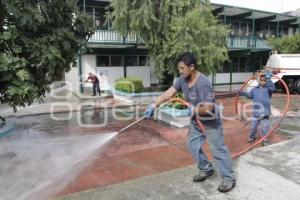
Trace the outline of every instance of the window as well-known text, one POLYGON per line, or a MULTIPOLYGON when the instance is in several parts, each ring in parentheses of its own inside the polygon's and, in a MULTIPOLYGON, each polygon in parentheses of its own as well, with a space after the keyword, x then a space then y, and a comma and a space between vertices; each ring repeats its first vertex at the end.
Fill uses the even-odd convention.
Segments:
POLYGON ((147 56, 139 56, 139 66, 147 66, 147 56))
POLYGON ((270 37, 269 24, 263 24, 262 27, 263 38, 267 38, 270 37))
POLYGON ((233 32, 231 32, 231 35, 240 35, 240 23, 237 21, 233 21, 231 25, 231 28, 233 32))
POLYGON ((123 57, 119 55, 112 55, 111 58, 111 66, 123 66, 123 57))
MULTIPOLYGON (((107 30, 111 29, 111 23, 107 22, 106 19, 105 15, 106 13, 106 9, 103 7, 98 7, 86 6, 85 9, 86 14, 91 15, 94 20, 94 24, 96 29, 99 30, 107 30)), ((82 10, 83 12, 84 8, 83 5, 79 5, 81 11, 82 10)))
POLYGON ((221 72, 226 73, 230 73, 231 71, 231 63, 227 61, 225 61, 223 65, 223 71, 221 72))
POLYGON ((241 27, 240 32, 242 36, 248 36, 248 24, 246 22, 242 22, 241 25, 241 27))
POLYGON ((96 29, 101 30, 108 30, 108 23, 106 22, 105 11, 106 13, 105 8, 99 7, 95 7, 95 15, 94 17, 95 21, 95 25, 96 29))
POLYGON ((235 58, 232 58, 232 72, 238 72, 239 68, 239 60, 236 56, 235 58))
POLYGON ((225 23, 223 18, 217 18, 219 24, 223 24, 224 26, 224 22, 225 23))
POLYGON ((269 58, 268 56, 262 56, 262 61, 261 65, 264 66, 266 65, 269 58))
POLYGON ((246 57, 240 57, 239 60, 239 72, 246 72, 246 57))
POLYGON ((142 56, 135 56, 133 55, 129 56, 125 56, 125 58, 124 60, 122 55, 98 55, 96 58, 96 63, 97 67, 104 67, 113 66, 124 66, 124 61, 126 64, 126 66, 147 66, 148 64, 148 56, 140 55, 142 56))
POLYGON ((283 29, 283 35, 286 36, 288 35, 288 27, 284 26, 283 29))
POLYGON ((246 72, 252 72, 252 66, 251 68, 252 64, 252 60, 250 56, 249 56, 247 57, 246 58, 246 72))
POLYGON ((278 36, 281 37, 289 35, 288 34, 288 28, 285 26, 280 26, 278 30, 278 36))
POLYGON ((126 65, 129 66, 138 66, 138 57, 136 56, 126 56, 126 65))
POLYGON ((253 63, 251 71, 254 72, 255 72, 260 69, 261 69, 261 65, 262 67, 261 62, 261 57, 253 57, 255 58, 251 58, 253 59, 253 63))
POLYGON ((218 73, 229 73, 230 72, 231 64, 230 66, 231 63, 226 60, 220 67, 217 72, 218 73))
POLYGON ((252 35, 253 33, 253 24, 252 23, 248 23, 248 35, 252 35))
POLYGON ((85 8, 86 10, 85 9, 86 14, 87 14, 93 17, 94 15, 93 11, 93 7, 87 7, 85 8))
POLYGON ((277 36, 277 27, 273 25, 271 25, 270 28, 270 37, 274 37, 277 36))
MULTIPOLYGON (((231 25, 232 21, 230 19, 226 19, 226 25, 231 25)), ((225 22, 225 19, 224 20, 225 22)))
POLYGON ((97 56, 96 61, 96 63, 97 67, 110 66, 109 60, 109 56, 97 56))

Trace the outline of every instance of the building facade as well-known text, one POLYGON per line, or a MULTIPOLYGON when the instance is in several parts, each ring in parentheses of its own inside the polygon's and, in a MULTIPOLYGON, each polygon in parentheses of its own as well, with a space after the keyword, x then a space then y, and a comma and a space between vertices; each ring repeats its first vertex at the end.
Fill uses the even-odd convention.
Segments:
MULTIPOLYGON (((83 83, 86 78, 88 72, 92 72, 96 74, 100 80, 100 84, 101 90, 110 90, 115 80, 119 78, 132 76, 141 77, 145 87, 149 87, 153 84, 157 84, 158 80, 154 73, 155 63, 149 59, 147 50, 140 39, 134 35, 125 37, 114 31, 110 22, 106 22, 105 16, 106 8, 110 3, 105 0, 78 0, 78 7, 94 18, 96 31, 93 36, 89 39, 87 51, 80 55, 77 68, 72 69, 66 76, 66 80, 72 83, 77 82, 80 83, 72 86, 75 91, 82 92, 90 85, 83 83)), ((229 26, 231 31, 227 39, 227 44, 229 55, 229 60, 224 63, 216 74, 210 75, 210 79, 213 84, 235 84, 240 83, 251 76, 265 65, 269 57, 271 49, 267 44, 266 40, 270 37, 280 37, 288 35, 292 35, 300 32, 300 17, 291 15, 275 13, 232 6, 217 4, 212 4, 213 14, 218 18, 220 22, 229 26)))

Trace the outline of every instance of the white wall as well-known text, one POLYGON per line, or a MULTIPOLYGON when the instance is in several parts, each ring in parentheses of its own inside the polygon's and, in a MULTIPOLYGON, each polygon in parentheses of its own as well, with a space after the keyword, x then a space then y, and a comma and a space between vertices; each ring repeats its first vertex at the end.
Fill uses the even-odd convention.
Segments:
POLYGON ((252 77, 253 75, 253 73, 245 72, 247 73, 232 73, 232 81, 233 83, 238 82, 243 82, 252 77))
POLYGON ((144 87, 150 87, 150 66, 127 66, 127 77, 134 77, 141 78, 143 82, 144 87))
POLYGON ((87 76, 88 78, 88 73, 91 72, 95 74, 96 72, 96 55, 83 55, 82 58, 82 74, 84 78, 83 80, 86 80, 87 76))
MULTIPOLYGON (((92 84, 90 83, 84 83, 88 76, 89 71, 90 72, 94 74, 96 74, 96 69, 95 71, 96 65, 96 55, 82 55, 82 84, 84 88, 88 87, 92 87, 92 84)), ((98 73, 97 76, 99 78, 100 78, 98 73)))
POLYGON ((217 73, 215 79, 215 83, 217 84, 230 83, 230 73, 217 73))
POLYGON ((66 84, 68 84, 69 88, 70 86, 72 90, 77 93, 80 91, 79 78, 79 67, 77 63, 77 67, 72 67, 70 71, 67 73, 65 73, 65 80, 66 84))
MULTIPOLYGON (((72 68, 68 73, 65 73, 65 80, 70 87, 71 87, 73 91, 79 93, 81 84, 82 84, 83 87, 91 87, 93 86, 89 83, 83 83, 85 82, 80 83, 79 68, 79 62, 76 68, 72 68)), ((87 79, 89 71, 96 74, 95 68, 96 64, 96 56, 94 55, 82 55, 82 60, 81 58, 82 66, 81 64, 82 70, 82 81, 84 81, 87 79)))
MULTIPOLYGON (((82 55, 82 81, 86 80, 89 72, 96 74, 100 82, 100 86, 101 90, 110 90, 113 86, 114 81, 119 78, 124 77, 124 66, 116 67, 96 67, 96 55, 82 55), (102 73, 102 75, 99 74, 102 73)), ((151 61, 150 64, 152 66, 127 66, 127 77, 132 76, 142 78, 144 87, 148 87, 152 84, 158 83, 158 80, 154 73, 154 69, 155 65, 151 61)), ((79 68, 72 68, 71 72, 66 73, 65 77, 66 81, 70 82, 73 90, 77 92, 81 91, 80 90, 79 75, 79 68)), ((239 82, 243 82, 254 75, 251 73, 232 73, 232 83, 239 82)), ((230 84, 230 73, 217 73, 214 82, 217 84, 230 84)), ((91 83, 83 83, 83 87, 92 87, 91 83)), ((209 81, 212 81, 212 75, 208 76, 209 81)))
MULTIPOLYGON (((110 90, 113 86, 114 81, 119 78, 124 77, 124 66, 114 67, 96 67, 96 55, 82 55, 82 81, 86 80, 89 72, 96 74, 100 82, 100 86, 101 90, 110 90)), ((142 79, 144 87, 148 87, 152 84, 158 83, 158 80, 154 73, 154 69, 155 65, 150 62, 150 66, 127 66, 127 76, 130 77, 130 76, 137 77, 142 79)), ((69 82, 72 88, 76 92, 80 92, 79 71, 78 67, 76 68, 72 68, 70 72, 66 73, 65 78, 66 81, 69 82)), ((217 73, 214 79, 214 83, 219 84, 230 84, 230 73, 217 73)), ((251 73, 232 73, 232 83, 239 82, 243 82, 254 75, 251 73)), ((83 87, 92 87, 91 83, 83 83, 83 87)), ((208 78, 211 83, 212 79, 211 74, 208 78)))
POLYGON ((123 77, 124 77, 124 68, 123 66, 121 67, 97 67, 97 77, 99 78, 100 84, 100 89, 103 90, 109 90, 113 88, 113 84, 115 80, 120 78, 123 77), (102 73, 102 75, 99 74, 102 73))
MULTIPOLYGON (((239 73, 232 73, 232 83, 243 82, 247 80, 248 79, 253 76, 253 73, 249 72, 241 72, 239 73)), ((230 84, 230 73, 217 73, 214 78, 214 84, 230 84)), ((212 81, 212 75, 209 75, 208 78, 211 83, 212 81)))
POLYGON ((155 73, 155 66, 156 66, 154 61, 152 57, 151 56, 149 60, 150 62, 150 83, 153 84, 157 84, 159 83, 159 79, 157 77, 155 73))
MULTIPOLYGON (((83 55, 81 60, 82 64, 82 81, 86 80, 89 72, 94 73, 98 78, 100 82, 100 90, 110 90, 113 86, 114 81, 119 78, 124 77, 124 66, 114 67, 96 67, 96 55, 83 55)), ((127 77, 132 76, 137 77, 142 79, 144 87, 150 87, 151 79, 151 66, 127 66, 127 77)), ((67 82, 69 82, 73 90, 80 93, 79 71, 79 67, 71 69, 71 71, 65 74, 65 78, 67 82)), ((86 83, 82 82, 83 88, 92 87, 92 83, 86 83)), ((154 79, 155 81, 155 76, 154 79)))
MULTIPOLYGON (((124 77, 124 68, 125 67, 122 66, 118 67, 97 67, 97 76, 99 77, 100 85, 101 90, 110 90, 113 86, 114 81, 120 78, 124 77)), ((137 77, 142 79, 144 87, 150 87, 150 67, 148 66, 127 66, 127 77, 137 77)))

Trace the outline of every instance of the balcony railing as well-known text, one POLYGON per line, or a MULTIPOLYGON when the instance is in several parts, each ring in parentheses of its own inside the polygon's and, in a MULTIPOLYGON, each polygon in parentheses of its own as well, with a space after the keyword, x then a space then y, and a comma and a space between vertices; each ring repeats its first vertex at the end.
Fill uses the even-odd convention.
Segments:
POLYGON ((271 47, 267 44, 266 40, 265 40, 250 36, 229 36, 227 39, 227 46, 230 50, 230 48, 247 49, 271 49, 271 47))
POLYGON ((96 31, 89 40, 89 43, 109 44, 114 44, 118 45, 123 44, 123 45, 130 44, 143 44, 142 40, 140 39, 135 35, 131 35, 123 36, 117 32, 116 31, 102 30, 96 30, 96 31))
MULTIPOLYGON (((92 36, 89 40, 89 43, 95 44, 107 44, 118 45, 139 44, 143 44, 143 41, 135 35, 122 36, 122 35, 115 31, 103 30, 97 30, 92 36)), ((229 36, 227 39, 227 46, 230 50, 232 48, 243 49, 270 49, 265 40, 257 38, 253 38, 250 36, 229 36)))

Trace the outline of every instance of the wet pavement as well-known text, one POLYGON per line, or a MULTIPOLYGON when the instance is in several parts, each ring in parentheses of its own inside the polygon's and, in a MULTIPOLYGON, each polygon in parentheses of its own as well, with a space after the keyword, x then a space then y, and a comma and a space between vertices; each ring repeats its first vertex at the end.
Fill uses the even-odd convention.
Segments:
MULTIPOLYGON (((164 172, 179 170, 184 170, 190 180, 191 173, 196 173, 196 169, 192 165, 195 163, 192 158, 186 147, 185 142, 187 134, 187 128, 175 128, 164 123, 151 120, 145 120, 135 126, 120 134, 110 138, 105 144, 101 143, 101 146, 97 147, 97 138, 103 139, 108 134, 119 130, 135 120, 127 120, 126 116, 136 116, 136 113, 142 113, 143 107, 130 110, 127 108, 120 108, 115 112, 103 109, 95 109, 87 106, 79 112, 65 113, 56 113, 52 116, 47 115, 31 116, 15 118, 16 122, 16 128, 14 134, 5 138, 7 149, 0 154, 0 162, 10 162, 17 152, 13 153, 12 146, 17 145, 16 141, 31 140, 34 138, 47 138, 44 144, 54 141, 61 142, 60 138, 65 137, 73 138, 73 141, 64 143, 56 148, 61 148, 65 145, 72 145, 71 150, 62 150, 62 152, 66 152, 62 158, 68 158, 71 162, 67 163, 63 162, 55 162, 55 164, 67 166, 62 176, 54 180, 56 183, 63 179, 65 180, 64 184, 54 190, 45 197, 58 197, 97 188, 106 188, 112 185, 124 183, 126 186, 126 181, 133 180, 151 175, 154 176, 164 172), (93 144, 91 148, 85 149, 90 143, 93 144), (84 136, 92 136, 84 139, 80 142, 84 136), (72 167, 71 164, 76 165, 76 169, 72 167), (116 120, 116 115, 121 120, 116 120), (76 151, 85 150, 80 153, 76 151), (76 154, 75 158, 72 154, 76 154)), ((300 116, 299 109, 300 96, 293 96, 291 99, 291 106, 290 111, 277 132, 269 138, 272 144, 280 142, 292 138, 299 133, 300 127, 299 120, 300 116)), ((242 129, 242 123, 236 120, 232 121, 224 120, 225 140, 232 155, 239 152, 249 145, 246 141, 249 125, 242 129)), ((275 94, 273 98, 273 110, 275 113, 272 123, 276 122, 283 110, 286 96, 279 94, 275 94)), ((229 116, 235 115, 233 98, 217 100, 224 105, 224 115, 229 116)), ((54 186, 52 182, 34 193, 40 194, 54 186)), ((8 168, 0 168, 0 178, 10 178, 3 175, 10 169, 8 168)), ((147 193, 142 193, 140 199, 154 199, 151 197, 147 197, 147 193)), ((208 157, 211 158, 207 143, 203 149, 208 153, 208 157)), ((6 190, 11 186, 8 185, 0 187, 1 192, 6 190)), ((19 174, 25 179, 31 174, 19 174)), ((91 197, 91 199, 107 199, 98 197, 96 198, 91 197)), ((60 154, 49 154, 55 156, 60 154)), ((18 159, 13 161, 18 163, 18 159)), ((22 151, 21 147, 18 151, 22 151)), ((15 176, 12 172, 11 176, 15 176)), ((167 196, 167 189, 165 195, 167 196)))
MULTIPOLYGON (((152 120, 148 120, 143 122, 113 139, 110 143, 89 168, 84 172, 73 182, 61 192, 58 196, 64 195, 92 188, 96 188, 118 183, 124 181, 154 174, 190 165, 194 163, 190 153, 187 150, 185 142, 187 134, 187 128, 174 128, 160 122, 158 123, 152 120)), ((225 141, 232 155, 236 154, 249 145, 246 141, 247 139, 247 134, 249 130, 249 126, 242 129, 243 124, 236 120, 234 121, 224 121, 225 141)), ((234 110, 234 106, 231 99, 223 99, 218 101, 225 107, 224 115, 229 116, 235 115, 234 110)), ((288 135, 277 133, 270 137, 271 143, 276 143, 288 139, 288 135)), ((209 159, 211 159, 211 155, 207 144, 206 143, 204 149, 208 154, 209 159)))
POLYGON ((196 199, 213 200, 238 200, 242 199, 255 200, 263 200, 267 199, 278 200, 298 200, 300 195, 300 185, 299 181, 300 165, 300 151, 299 147, 300 143, 300 137, 295 138, 295 139, 258 149, 254 150, 239 158, 234 160, 234 168, 236 172, 237 180, 236 187, 231 191, 225 194, 217 191, 218 185, 221 181, 219 177, 215 175, 204 182, 198 183, 193 183, 191 179, 197 170, 195 165, 188 166, 181 168, 160 173, 120 183, 69 195, 56 199, 59 200, 93 200, 97 199, 124 200, 155 199, 170 200, 177 199, 192 200, 196 199))

